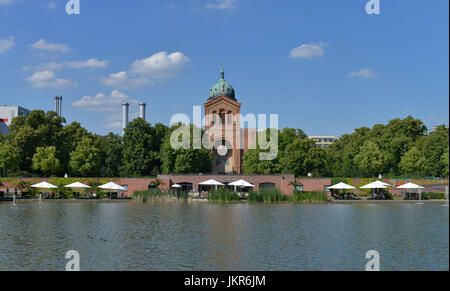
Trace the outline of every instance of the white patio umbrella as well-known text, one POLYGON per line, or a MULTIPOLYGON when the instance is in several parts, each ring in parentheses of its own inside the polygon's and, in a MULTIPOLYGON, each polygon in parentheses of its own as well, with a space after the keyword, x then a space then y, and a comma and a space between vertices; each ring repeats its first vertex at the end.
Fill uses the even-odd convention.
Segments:
POLYGON ((364 189, 385 189, 390 187, 392 186, 388 184, 381 181, 376 181, 369 184, 365 185, 359 188, 364 189))
POLYGON ((419 203, 417 204, 423 204, 420 202, 421 200, 421 189, 424 189, 424 187, 410 182, 395 188, 400 189, 417 189, 418 191, 419 197, 419 203))
POLYGON ((91 188, 90 186, 83 184, 79 182, 77 182, 64 186, 64 188, 80 189, 84 189, 91 188))
POLYGON ((234 189, 236 193, 236 188, 239 187, 243 188, 246 187, 254 188, 255 186, 252 184, 242 179, 240 180, 239 180, 229 184, 229 186, 234 186, 234 189))
POLYGON ((42 182, 31 186, 32 188, 49 189, 57 189, 58 187, 47 182, 42 182))
POLYGON ((216 191, 218 188, 218 186, 224 186, 224 184, 217 181, 213 179, 210 179, 210 180, 200 183, 199 184, 199 185, 208 186, 215 186, 216 191))
POLYGON ((330 189, 341 190, 345 190, 356 189, 356 187, 354 187, 345 183, 341 182, 342 183, 339 183, 328 188, 330 189))
MULTIPOLYGON (((105 184, 98 187, 98 188, 106 190, 123 191, 127 190, 126 189, 119 185, 113 182, 112 182, 105 184)), ((110 195, 110 200, 111 198, 111 193, 110 195)))
POLYGON ((356 189, 356 187, 354 187, 345 183, 341 182, 342 183, 339 183, 330 187, 329 188, 329 189, 346 190, 352 189, 356 189))
POLYGON ((175 184, 170 187, 174 188, 182 188, 182 186, 178 184, 175 184))
MULTIPOLYGON (((32 188, 47 189, 57 189, 58 187, 47 182, 42 182, 31 186, 32 188)), ((42 194, 41 193, 39 197, 40 201, 42 198, 42 194)))
POLYGON ((365 185, 359 188, 364 189, 384 189, 389 187, 392 186, 388 184, 380 181, 376 181, 369 184, 365 185))
POLYGON ((235 182, 228 184, 231 186, 245 187, 249 187, 253 188, 256 187, 252 184, 242 179, 238 181, 235 181, 235 182))
POLYGON ((79 182, 77 182, 64 186, 66 188, 76 188, 80 189, 85 188, 91 188, 90 186, 83 184, 79 182))

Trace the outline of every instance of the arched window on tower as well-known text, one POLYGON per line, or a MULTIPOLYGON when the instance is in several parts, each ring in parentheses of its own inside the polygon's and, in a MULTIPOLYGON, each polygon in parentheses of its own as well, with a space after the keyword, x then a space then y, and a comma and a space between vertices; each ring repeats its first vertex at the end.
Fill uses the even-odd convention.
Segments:
POLYGON ((220 113, 220 118, 222 123, 220 124, 224 125, 226 124, 225 121, 225 116, 226 118, 225 114, 225 110, 221 109, 219 115, 220 113))
POLYGON ((231 111, 229 111, 227 115, 227 120, 228 118, 227 123, 229 125, 233 124, 232 123, 233 115, 231 111))
POLYGON ((217 116, 217 111, 213 111, 212 116, 212 121, 211 126, 214 126, 216 124, 217 116))

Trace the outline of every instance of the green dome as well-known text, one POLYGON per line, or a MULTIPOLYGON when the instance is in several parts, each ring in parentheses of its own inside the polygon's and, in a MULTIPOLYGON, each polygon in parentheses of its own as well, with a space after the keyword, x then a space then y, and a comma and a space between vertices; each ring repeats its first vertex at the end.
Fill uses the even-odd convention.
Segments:
POLYGON ((212 86, 209 92, 209 99, 214 99, 223 96, 227 97, 231 99, 236 100, 235 95, 235 91, 231 84, 224 79, 224 71, 222 66, 221 75, 221 79, 216 83, 212 86))

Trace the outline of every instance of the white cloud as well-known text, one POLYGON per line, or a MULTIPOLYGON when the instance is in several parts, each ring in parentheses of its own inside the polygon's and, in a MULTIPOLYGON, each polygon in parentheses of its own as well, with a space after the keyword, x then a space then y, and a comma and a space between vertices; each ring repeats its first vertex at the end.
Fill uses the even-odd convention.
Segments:
POLYGON ((153 83, 151 80, 144 78, 130 78, 127 73, 128 72, 124 71, 122 72, 116 73, 102 79, 101 82, 103 85, 116 88, 132 88, 137 87, 141 85, 153 83))
MULTIPOLYGON (((140 102, 136 100, 117 90, 113 90, 110 95, 105 95, 104 93, 100 93, 93 97, 91 96, 85 96, 79 100, 75 101, 73 104, 74 107, 78 107, 90 112, 94 112, 107 113, 104 118, 107 123, 106 127, 111 128, 121 128, 121 116, 120 112, 122 103, 126 102, 130 103, 131 106, 136 107, 140 102)), ((137 112, 132 112, 130 118, 132 119, 137 117, 137 112)))
POLYGON ((65 65, 70 68, 77 69, 89 69, 104 68, 108 65, 108 61, 100 61, 94 58, 92 58, 86 61, 76 61, 66 62, 65 65))
POLYGON ((370 78, 374 78, 376 76, 373 70, 368 68, 364 68, 366 69, 362 69, 356 72, 353 72, 349 74, 349 77, 355 77, 370 78))
POLYGON ((18 1, 16 0, 0 0, 0 5, 8 5, 12 3, 18 1))
POLYGON ((70 86, 74 86, 75 84, 69 79, 58 79, 53 71, 41 71, 43 72, 38 72, 34 73, 31 77, 27 78, 26 80, 30 82, 34 88, 51 88, 64 89, 70 86))
POLYGON ((153 79, 164 79, 173 77, 180 73, 180 72, 184 67, 190 60, 183 53, 179 52, 175 52, 169 55, 168 53, 163 51, 155 54, 148 58, 140 60, 135 61, 131 66, 130 72, 136 74, 147 77, 153 79))
POLYGON ((24 66, 23 69, 25 71, 55 71, 60 70, 64 68, 64 64, 62 63, 50 62, 52 63, 45 63, 40 65, 34 66, 24 66))
POLYGON ((72 69, 86 69, 93 70, 101 68, 105 68, 108 65, 109 61, 100 61, 93 58, 86 61, 78 61, 58 62, 60 63, 55 62, 45 63, 35 66, 24 66, 23 69, 25 71, 42 71, 47 70, 54 71, 63 69, 65 67, 72 69))
POLYGON ((304 44, 298 47, 293 49, 290 53, 290 57, 293 58, 307 58, 322 57, 324 54, 324 49, 327 45, 323 43, 312 43, 310 44, 304 44))
POLYGON ((140 102, 131 98, 125 94, 117 90, 113 90, 110 95, 105 95, 104 93, 100 93, 93 97, 91 96, 85 96, 79 100, 74 102, 72 106, 83 108, 88 111, 103 112, 108 112, 121 111, 121 103, 127 102, 133 104, 137 104, 140 102))
MULTIPOLYGON (((12 37, 8 39, 0 39, 0 54, 4 52, 9 49, 10 49, 15 45, 15 41, 13 37, 12 37)), ((1 1, 3 0, 0 0, 1 1)))
POLYGON ((51 2, 46 5, 45 6, 49 9, 55 9, 56 7, 56 2, 52 1, 54 2, 51 2))
POLYGON ((206 8, 222 10, 233 10, 237 8, 236 4, 240 1, 238 0, 216 0, 215 3, 210 3, 206 5, 206 8))
POLYGON ((39 50, 47 51, 60 52, 64 53, 69 51, 70 49, 67 45, 63 44, 55 44, 49 43, 44 39, 40 39, 40 40, 30 46, 32 49, 39 50))
POLYGON ((180 52, 176 52, 169 54, 163 51, 141 60, 137 60, 131 64, 129 71, 123 71, 111 74, 107 77, 102 79, 101 82, 104 85, 117 88, 131 88, 146 84, 154 84, 155 81, 162 80, 174 77, 182 72, 186 64, 190 62, 190 59, 180 52))

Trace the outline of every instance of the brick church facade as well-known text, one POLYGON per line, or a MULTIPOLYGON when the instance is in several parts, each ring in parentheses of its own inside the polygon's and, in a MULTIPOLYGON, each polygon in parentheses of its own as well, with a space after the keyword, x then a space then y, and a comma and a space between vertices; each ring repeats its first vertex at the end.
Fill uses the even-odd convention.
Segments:
POLYGON ((210 141, 213 145, 212 153, 213 157, 213 174, 242 174, 242 169, 243 155, 256 140, 257 129, 241 128, 241 108, 242 104, 237 101, 234 88, 225 79, 224 71, 222 67, 220 80, 212 86, 209 92, 209 100, 204 104, 205 114, 205 131, 209 134, 210 141))

